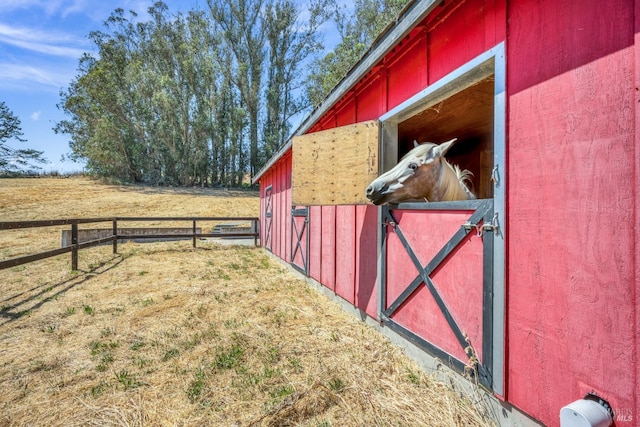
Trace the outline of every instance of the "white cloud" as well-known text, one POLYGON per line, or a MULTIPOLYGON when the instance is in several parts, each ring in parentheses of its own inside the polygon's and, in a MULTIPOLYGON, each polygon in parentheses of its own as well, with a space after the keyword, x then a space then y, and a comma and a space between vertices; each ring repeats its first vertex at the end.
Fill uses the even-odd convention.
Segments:
MULTIPOLYGON (((141 16, 147 15, 147 11, 155 2, 155 0, 121 0, 117 2, 112 2, 101 0, 2 0, 0 3, 0 12, 31 11, 38 13, 42 13, 49 17, 57 17, 65 19, 74 14, 81 15, 94 21, 100 25, 109 15, 113 11, 117 8, 121 8, 127 12, 131 9, 141 16)), ((175 10, 180 6, 191 6, 191 1, 187 2, 183 0, 165 0, 165 3, 170 4, 170 10, 175 10)), ((206 6, 206 0, 202 1, 206 6)))
POLYGON ((34 111, 30 116, 31 120, 36 121, 38 121, 40 118, 42 112, 40 111, 34 111))
POLYGON ((81 0, 76 0, 71 2, 68 0, 3 0, 0 4, 0 11, 9 11, 36 9, 43 12, 49 16, 60 14, 64 15, 65 13, 81 11, 85 8, 89 9, 92 5, 86 3, 92 3, 81 0))
POLYGON ((83 42, 68 34, 45 31, 29 28, 12 27, 4 24, 0 24, 0 43, 4 43, 27 50, 50 55, 68 57, 78 59, 86 50, 73 46, 83 42))
POLYGON ((59 70, 57 71, 47 70, 28 65, 19 65, 7 63, 0 63, 0 90, 6 89, 25 88, 31 87, 34 83, 38 85, 51 87, 57 91, 68 84, 73 74, 59 70))

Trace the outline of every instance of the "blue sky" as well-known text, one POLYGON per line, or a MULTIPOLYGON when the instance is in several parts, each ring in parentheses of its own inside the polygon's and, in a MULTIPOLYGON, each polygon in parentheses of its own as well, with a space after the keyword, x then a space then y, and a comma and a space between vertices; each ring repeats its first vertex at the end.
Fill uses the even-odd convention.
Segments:
MULTIPOLYGON (((117 7, 136 11, 143 20, 147 16, 146 11, 156 0, 127 0, 113 1, 95 0, 1 0, 0 5, 0 98, 21 121, 21 127, 27 142, 21 144, 10 140, 9 145, 15 148, 32 148, 42 151, 49 162, 42 167, 44 172, 57 171, 64 173, 82 170, 83 165, 69 161, 61 162, 61 156, 70 152, 68 135, 56 135, 52 129, 58 121, 67 118, 56 106, 60 101, 60 89, 66 89, 76 73, 78 61, 82 53, 91 51, 92 47, 87 38, 89 32, 104 28, 103 23, 117 7)), ((165 1, 171 12, 185 12, 194 8, 206 8, 206 0, 165 1)))
MULTIPOLYGON (((52 129, 56 123, 67 117, 55 106, 60 102, 60 91, 67 88, 76 73, 79 57, 85 52, 90 52, 92 47, 87 38, 90 31, 103 29, 103 23, 115 8, 120 7, 127 11, 134 10, 143 21, 148 16, 146 11, 156 0, 121 0, 115 1, 93 0, 0 0, 0 99, 20 120, 26 143, 10 141, 9 145, 15 148, 32 148, 42 151, 49 162, 42 167, 44 172, 56 171, 66 173, 82 170, 83 165, 69 161, 61 161, 61 156, 70 152, 68 135, 56 135, 52 129)), ((192 9, 207 9, 206 0, 165 0, 171 13, 186 12, 192 9)))

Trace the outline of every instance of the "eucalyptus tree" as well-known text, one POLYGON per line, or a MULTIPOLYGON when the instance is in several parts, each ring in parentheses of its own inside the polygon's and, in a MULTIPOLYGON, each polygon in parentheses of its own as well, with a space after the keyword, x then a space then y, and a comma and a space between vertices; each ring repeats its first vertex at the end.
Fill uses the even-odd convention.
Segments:
POLYGON ((187 53, 184 57, 185 81, 194 95, 194 113, 191 120, 193 128, 192 161, 193 174, 200 185, 207 184, 214 165, 213 146, 215 128, 213 119, 215 114, 215 109, 219 100, 219 81, 215 78, 219 74, 220 64, 216 61, 219 41, 218 35, 213 32, 209 18, 203 11, 190 11, 187 16, 186 29, 189 36, 185 51, 187 53))
POLYGON ((149 95, 145 101, 147 108, 151 108, 152 115, 148 122, 150 139, 146 142, 161 160, 161 179, 173 184, 192 185, 196 183, 203 185, 208 181, 210 156, 209 142, 211 110, 215 92, 213 57, 215 48, 215 41, 211 33, 209 23, 202 12, 192 11, 185 16, 179 14, 171 17, 165 4, 157 3, 149 10, 152 20, 139 25, 142 43, 139 50, 144 68, 134 75, 139 76, 140 90, 149 95))
POLYGON ((70 134, 73 156, 86 159, 88 168, 97 174, 121 180, 188 185, 198 182, 202 184, 208 181, 210 125, 213 77, 212 52, 215 46, 208 21, 202 12, 194 12, 185 17, 179 14, 173 18, 164 3, 158 1, 148 10, 152 19, 146 22, 137 22, 133 12, 128 19, 122 9, 116 9, 105 23, 106 30, 91 32, 90 38, 97 48, 97 55, 86 54, 80 59, 79 73, 67 90, 61 93, 62 103, 60 107, 72 118, 56 124, 56 131, 70 134))
POLYGON ((248 121, 246 110, 242 105, 241 96, 237 87, 231 79, 227 71, 231 69, 233 61, 233 54, 228 45, 219 46, 216 62, 218 68, 226 71, 217 73, 217 101, 213 110, 212 149, 212 181, 213 185, 232 186, 240 186, 247 171, 249 151, 245 134, 248 127, 248 121))
POLYGON ((150 19, 142 22, 133 11, 128 15, 121 9, 116 9, 105 23, 104 29, 90 33, 89 38, 95 46, 94 53, 83 55, 79 62, 78 73, 67 89, 61 92, 60 108, 70 117, 56 124, 55 131, 71 135, 71 158, 86 159, 88 171, 117 180, 185 185, 206 184, 232 186, 242 185, 247 172, 254 173, 288 136, 292 118, 308 105, 300 94, 304 75, 304 66, 321 47, 316 33, 322 22, 322 7, 314 5, 303 20, 298 4, 290 0, 207 0, 209 12, 193 10, 185 14, 171 14, 166 4, 157 1, 148 11, 150 19))
POLYGON ((132 38, 126 36, 134 29, 125 18, 123 9, 116 9, 104 25, 125 29, 115 37, 100 31, 90 33, 89 38, 96 46, 101 54, 99 59, 89 54, 84 54, 79 62, 79 74, 71 83, 68 89, 60 93, 62 101, 59 105, 71 118, 58 123, 54 129, 57 133, 68 133, 71 137, 72 158, 83 158, 87 160, 87 168, 97 174, 125 181, 141 180, 137 163, 140 157, 135 143, 137 138, 135 134, 141 132, 131 112, 131 103, 127 93, 126 68, 130 58, 132 38))
POLYGON ((308 4, 306 20, 301 19, 301 10, 293 0, 276 0, 266 5, 265 18, 269 51, 269 63, 266 86, 266 116, 263 128, 263 159, 269 159, 277 149, 285 143, 291 129, 290 123, 293 118, 308 108, 309 104, 302 90, 305 80, 303 71, 307 61, 323 48, 319 35, 319 29, 326 19, 322 2, 308 4))
POLYGON ((250 173, 254 174, 286 139, 290 131, 292 118, 308 108, 309 104, 303 90, 305 74, 304 67, 313 56, 322 49, 318 30, 326 18, 323 5, 326 0, 317 0, 306 6, 291 0, 207 0, 214 21, 223 38, 223 43, 232 54, 230 67, 224 69, 229 79, 238 89, 242 100, 241 108, 245 110, 249 127, 250 173))
POLYGON ((229 80, 237 86, 242 100, 242 105, 248 117, 249 127, 250 173, 253 174, 259 166, 258 147, 259 113, 261 104, 260 91, 262 84, 266 35, 264 23, 261 16, 263 5, 263 0, 207 0, 216 28, 223 37, 223 42, 233 55, 231 66, 227 69, 223 70, 229 80))

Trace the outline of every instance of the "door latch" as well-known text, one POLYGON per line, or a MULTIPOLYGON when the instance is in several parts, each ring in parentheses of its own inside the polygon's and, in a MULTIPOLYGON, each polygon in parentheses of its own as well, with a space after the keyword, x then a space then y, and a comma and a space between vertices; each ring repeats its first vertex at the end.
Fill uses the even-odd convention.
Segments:
POLYGON ((494 215, 491 222, 480 225, 469 222, 462 224, 462 226, 465 230, 470 231, 475 228, 477 237, 482 237, 484 232, 492 232, 499 233, 500 228, 498 220, 498 213, 494 213, 494 215))
POLYGON ((497 234, 499 234, 500 230, 500 227, 498 219, 498 214, 496 211, 490 223, 484 223, 482 227, 483 231, 493 232, 497 234))

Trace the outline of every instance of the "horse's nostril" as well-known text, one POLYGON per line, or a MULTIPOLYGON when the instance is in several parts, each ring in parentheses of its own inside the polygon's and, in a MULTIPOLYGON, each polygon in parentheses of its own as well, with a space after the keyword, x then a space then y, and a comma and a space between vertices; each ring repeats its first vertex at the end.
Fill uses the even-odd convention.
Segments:
POLYGON ((373 188, 370 186, 366 188, 366 194, 369 195, 373 192, 373 188))

